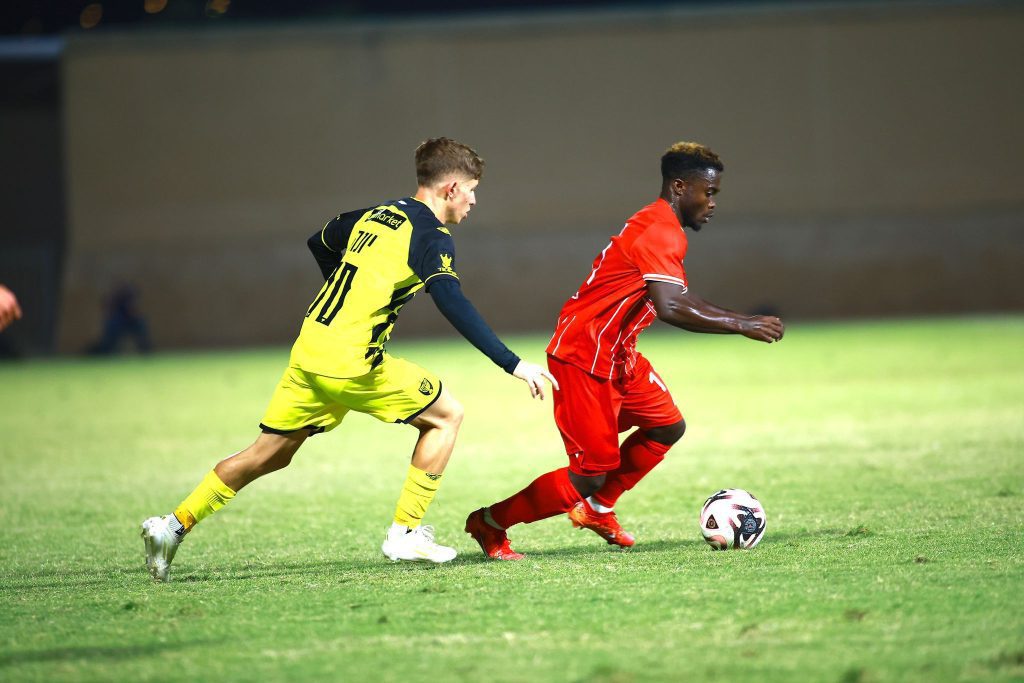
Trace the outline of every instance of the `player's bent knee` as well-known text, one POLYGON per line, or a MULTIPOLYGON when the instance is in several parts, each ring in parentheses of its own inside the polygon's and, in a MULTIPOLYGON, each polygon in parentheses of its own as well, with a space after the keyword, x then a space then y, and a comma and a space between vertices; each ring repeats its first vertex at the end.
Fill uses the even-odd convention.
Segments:
POLYGON ((464 418, 464 407, 459 401, 451 397, 448 404, 447 417, 447 421, 455 427, 458 427, 462 422, 464 418))
POLYGON ((450 429, 457 429, 462 423, 464 416, 464 409, 461 403, 449 395, 443 405, 438 405, 438 410, 434 418, 438 427, 450 429))
POLYGON ((607 476, 606 474, 592 475, 584 475, 569 471, 569 479, 573 486, 580 495, 585 498, 590 496, 597 492, 604 484, 607 476))
POLYGON ((685 433, 686 427, 685 419, 680 419, 677 423, 648 430, 645 432, 646 436, 652 440, 665 445, 672 445, 679 441, 685 433))
POLYGON ((464 415, 464 409, 461 403, 445 390, 442 390, 442 394, 435 403, 411 423, 419 429, 442 429, 457 430, 461 425, 464 415))

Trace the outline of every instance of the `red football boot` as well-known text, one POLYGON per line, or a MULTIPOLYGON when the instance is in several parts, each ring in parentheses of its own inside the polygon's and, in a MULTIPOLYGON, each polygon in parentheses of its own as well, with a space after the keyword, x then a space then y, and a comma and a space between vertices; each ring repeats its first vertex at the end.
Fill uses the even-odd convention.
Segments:
POLYGON ((591 529, 610 544, 626 548, 633 546, 635 542, 635 538, 621 527, 613 511, 605 513, 596 512, 585 500, 579 502, 567 513, 574 527, 591 529))
POLYGON ((498 560, 511 561, 523 559, 524 555, 512 550, 505 531, 497 529, 486 522, 484 518, 484 508, 480 508, 469 515, 465 525, 465 532, 472 536, 477 542, 485 554, 494 559, 498 560))

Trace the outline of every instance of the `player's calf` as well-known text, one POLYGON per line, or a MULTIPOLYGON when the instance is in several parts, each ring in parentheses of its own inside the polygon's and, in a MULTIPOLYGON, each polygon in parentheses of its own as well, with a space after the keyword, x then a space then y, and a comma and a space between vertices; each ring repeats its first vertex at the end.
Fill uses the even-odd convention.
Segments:
POLYGON ((592 495, 601 489, 607 479, 607 474, 586 475, 577 473, 569 469, 568 476, 570 482, 582 498, 586 498, 592 495))

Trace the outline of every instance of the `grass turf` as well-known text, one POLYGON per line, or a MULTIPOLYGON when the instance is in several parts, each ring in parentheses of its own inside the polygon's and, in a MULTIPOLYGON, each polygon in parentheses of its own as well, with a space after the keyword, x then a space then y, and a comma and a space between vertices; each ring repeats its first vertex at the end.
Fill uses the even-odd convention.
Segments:
MULTIPOLYGON (((857 681, 1020 680, 1024 675, 1024 472, 1024 318, 793 325, 781 345, 655 329, 640 342, 688 417, 689 432, 664 463, 618 504, 620 519, 640 539, 633 552, 614 552, 590 532, 573 530, 564 517, 512 529, 513 546, 528 556, 522 563, 488 563, 461 529, 467 512, 519 490, 536 475, 565 463, 548 404, 530 401, 525 388, 460 341, 396 342, 391 351, 435 370, 466 406, 466 421, 444 484, 426 519, 461 556, 446 566, 393 565, 381 559, 379 545, 406 469, 415 432, 354 414, 335 432, 309 440, 291 467, 254 484, 191 535, 174 562, 171 584, 153 585, 143 569, 138 524, 145 516, 170 510, 217 460, 248 444, 287 356, 284 349, 99 360, 64 360, 0 365, 0 680, 150 680, 583 681, 601 683, 665 680, 857 681), (752 552, 711 552, 700 538, 695 519, 704 497, 720 487, 746 487, 760 497, 770 515, 765 540, 752 552)), ((540 361, 545 338, 521 337, 511 345, 540 361)))

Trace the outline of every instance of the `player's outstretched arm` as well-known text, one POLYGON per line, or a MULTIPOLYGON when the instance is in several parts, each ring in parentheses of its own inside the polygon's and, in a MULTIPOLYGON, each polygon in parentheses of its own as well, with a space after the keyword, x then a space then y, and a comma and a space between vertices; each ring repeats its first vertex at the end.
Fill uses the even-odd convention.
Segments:
POLYGON ((545 377, 557 389, 557 382, 547 371, 539 366, 521 359, 504 345, 483 319, 469 300, 465 297, 457 280, 444 278, 430 284, 428 290, 436 306, 457 331, 479 350, 505 371, 527 383, 532 397, 544 399, 543 380, 545 377))
POLYGON ((649 281, 647 285, 651 299, 660 320, 685 330, 704 333, 739 334, 758 341, 769 343, 781 340, 784 333, 784 326, 781 320, 774 316, 747 315, 719 307, 704 300, 676 284, 663 282, 649 281))
POLYGON ((21 318, 22 312, 15 296, 9 289, 0 284, 0 331, 16 320, 21 318))
POLYGON ((545 396, 544 391, 544 384, 543 380, 547 379, 555 390, 559 389, 558 382, 547 370, 540 366, 526 361, 520 360, 512 374, 516 377, 526 382, 530 389, 531 396, 543 400, 545 396))

